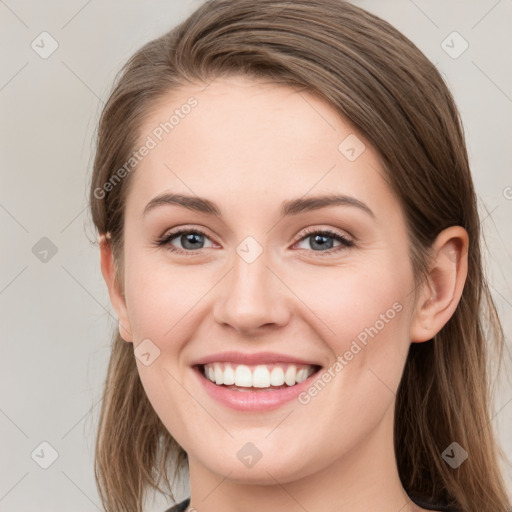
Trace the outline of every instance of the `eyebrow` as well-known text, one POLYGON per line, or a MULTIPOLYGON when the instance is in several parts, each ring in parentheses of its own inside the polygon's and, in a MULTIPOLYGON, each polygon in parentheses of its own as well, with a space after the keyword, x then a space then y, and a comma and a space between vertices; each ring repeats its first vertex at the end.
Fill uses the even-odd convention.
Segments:
MULTIPOLYGON (((284 201, 281 205, 280 212, 281 216, 293 216, 307 211, 311 211, 331 206, 350 206, 358 208, 375 218, 373 211, 363 202, 351 196, 336 194, 317 196, 306 198, 300 198, 284 201)), ((172 193, 165 193, 154 198, 147 203, 142 215, 144 216, 151 210, 163 205, 179 205, 193 211, 223 217, 220 208, 213 202, 207 199, 198 197, 172 193)))

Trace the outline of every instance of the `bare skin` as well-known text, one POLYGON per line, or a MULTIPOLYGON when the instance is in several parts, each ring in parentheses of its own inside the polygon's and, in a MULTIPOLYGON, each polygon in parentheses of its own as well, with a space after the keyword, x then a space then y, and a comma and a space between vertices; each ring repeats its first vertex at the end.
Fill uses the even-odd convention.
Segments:
POLYGON ((430 282, 418 289, 415 284, 403 211, 383 178, 378 155, 364 138, 325 102, 311 94, 236 77, 175 91, 148 116, 141 131, 141 141, 192 95, 199 103, 138 165, 126 202, 125 221, 123 293, 115 280, 110 245, 101 239, 101 265, 114 308, 119 316, 121 336, 135 347, 148 338, 161 352, 148 367, 136 359, 141 380, 153 407, 171 434, 189 455, 192 512, 246 512, 286 510, 292 512, 400 512, 424 510, 412 504, 399 480, 393 446, 393 416, 396 394, 410 343, 428 342, 451 317, 460 298, 467 273, 467 232, 458 226, 441 232, 432 247, 430 282), (377 326, 378 333, 340 370, 324 389, 306 404, 293 400, 275 410, 255 413, 232 410, 207 395, 190 363, 200 357, 227 350, 250 352, 274 351, 316 362, 326 369, 350 350, 352 341, 369 326, 377 326), (335 205, 282 217, 279 208, 284 200, 343 193, 365 204, 373 213, 352 205, 335 205), (143 212, 150 200, 166 191, 206 198, 217 204, 223 216, 191 211, 179 205, 164 204, 143 212), (194 246, 183 247, 184 237, 177 236, 164 247, 154 243, 173 228, 202 229, 194 246), (250 265, 235 251, 245 237, 252 237, 264 251, 250 265), (352 133, 366 146, 358 158, 351 162, 337 146, 352 133), (236 453, 249 441, 263 454, 251 468, 241 463, 236 453), (331 230, 353 243, 349 246, 328 235, 322 248, 315 244, 315 236, 305 231, 331 230), (169 246, 187 251, 186 255, 169 251, 169 246))

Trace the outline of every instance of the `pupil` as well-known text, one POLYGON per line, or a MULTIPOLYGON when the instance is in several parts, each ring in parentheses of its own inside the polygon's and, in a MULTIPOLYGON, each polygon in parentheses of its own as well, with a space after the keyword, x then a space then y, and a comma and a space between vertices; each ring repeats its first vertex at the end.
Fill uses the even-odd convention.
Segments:
POLYGON ((332 237, 328 237, 321 235, 314 235, 313 238, 314 242, 312 245, 313 247, 316 243, 317 245, 317 239, 321 239, 323 240, 323 244, 322 242, 316 246, 320 247, 318 248, 325 248, 326 246, 330 246, 327 248, 331 248, 332 246, 332 238, 330 242, 331 243, 325 241, 329 239, 332 237))
POLYGON ((197 233, 190 233, 182 236, 182 241, 183 245, 186 249, 191 248, 197 248, 197 244, 193 244, 194 238, 197 243, 197 237, 202 237, 202 235, 197 233), (187 247, 187 243, 188 243, 190 242, 192 243, 191 247, 187 247), (183 243, 183 238, 185 239, 185 243, 183 243))

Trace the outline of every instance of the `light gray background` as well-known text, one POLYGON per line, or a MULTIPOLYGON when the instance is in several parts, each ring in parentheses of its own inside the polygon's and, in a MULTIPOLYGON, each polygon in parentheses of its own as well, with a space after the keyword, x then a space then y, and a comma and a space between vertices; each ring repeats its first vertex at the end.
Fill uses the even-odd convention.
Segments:
MULTIPOLYGON (((93 132, 116 72, 132 53, 144 43, 168 30, 199 6, 199 1, 46 1, 0 0, 2 64, 0 71, 1 155, 0 219, 2 238, 0 274, 1 354, 0 429, 1 433, 0 512, 101 511, 93 476, 93 447, 111 334, 116 327, 105 286, 100 273, 98 250, 89 241, 96 239, 86 207, 86 192, 91 170, 93 132), (44 60, 30 46, 43 30, 49 32, 60 46, 51 56, 44 60), (30 455, 45 440, 58 452, 58 457, 48 469, 42 469, 30 455), (58 252, 43 263, 31 250, 42 237, 49 237, 58 252)), ((512 191, 511 155, 512 69, 510 64, 512 0, 469 0, 434 2, 423 0, 378 1, 360 0, 357 4, 385 18, 415 42, 444 75, 453 92, 462 116, 489 249, 486 255, 492 291, 503 320, 509 347, 512 330, 512 248, 511 237, 512 191), (455 60, 440 45, 455 30, 469 43, 469 48, 455 60)), ((493 421, 508 457, 512 459, 512 386, 502 378, 498 393, 493 421)), ((168 504, 159 499, 146 510, 163 511, 168 504)), ((446 41, 457 51, 463 41, 451 38, 446 41)), ((512 473, 508 465, 505 472, 510 485, 512 473)))

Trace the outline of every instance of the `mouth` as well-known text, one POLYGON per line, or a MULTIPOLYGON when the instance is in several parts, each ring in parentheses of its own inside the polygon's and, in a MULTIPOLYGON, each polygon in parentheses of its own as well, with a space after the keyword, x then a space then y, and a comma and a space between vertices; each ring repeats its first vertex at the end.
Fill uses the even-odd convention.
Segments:
POLYGON ((287 388, 295 386, 306 380, 311 376, 319 371, 321 367, 317 365, 310 365, 286 363, 275 363, 252 365, 229 363, 231 362, 215 362, 201 365, 196 365, 196 369, 208 380, 214 384, 234 391, 245 392, 273 391, 287 388))
POLYGON ((308 388, 321 370, 321 366, 314 364, 305 364, 277 362, 253 365, 247 364, 240 364, 230 361, 216 361, 203 364, 196 364, 192 367, 206 393, 217 402, 232 409, 247 412, 259 412, 272 410, 278 408, 295 399, 308 388))

